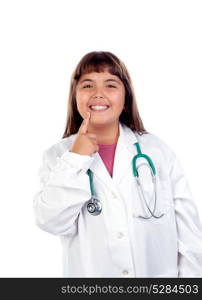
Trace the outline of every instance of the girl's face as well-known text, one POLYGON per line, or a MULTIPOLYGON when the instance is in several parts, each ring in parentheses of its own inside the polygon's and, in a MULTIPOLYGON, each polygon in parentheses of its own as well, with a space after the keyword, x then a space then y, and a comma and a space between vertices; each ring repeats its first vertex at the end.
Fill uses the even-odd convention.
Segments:
POLYGON ((125 100, 125 88, 123 83, 118 76, 113 75, 107 71, 105 71, 100 73, 94 72, 82 75, 77 85, 76 92, 76 98, 77 108, 81 116, 84 118, 87 116, 87 111, 91 111, 91 116, 90 121, 92 125, 110 124, 118 121, 121 113, 123 109, 125 100))

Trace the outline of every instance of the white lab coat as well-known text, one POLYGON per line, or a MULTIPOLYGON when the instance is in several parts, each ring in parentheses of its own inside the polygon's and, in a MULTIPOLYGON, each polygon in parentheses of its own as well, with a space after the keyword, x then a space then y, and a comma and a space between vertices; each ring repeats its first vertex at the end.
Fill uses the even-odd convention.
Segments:
MULTIPOLYGON (((37 225, 44 231, 60 236, 63 248, 63 277, 202 277, 202 228, 195 204, 192 199, 189 187, 180 164, 173 151, 160 139, 155 135, 149 133, 141 136, 119 122, 120 133, 116 149, 113 172, 113 179, 109 174, 98 152, 91 155, 82 155, 69 152, 70 147, 75 138, 76 134, 62 140, 44 151, 42 164, 39 170, 41 189, 35 194, 33 206, 37 225), (145 220, 137 217, 146 213, 144 202, 140 197, 132 170, 132 159, 138 153, 134 144, 137 140, 140 144, 141 150, 151 158, 156 168, 157 174, 157 195, 158 193, 156 215, 164 213, 163 217, 159 219, 152 218, 145 220), (94 174, 93 180, 94 188, 97 196, 102 203, 103 209, 99 216, 91 216, 85 207, 91 196, 89 178, 86 172, 89 168, 94 174)), ((143 165, 139 171, 146 198, 153 206, 151 175, 143 165)), ((138 165, 146 160, 142 158, 138 160, 138 165)))

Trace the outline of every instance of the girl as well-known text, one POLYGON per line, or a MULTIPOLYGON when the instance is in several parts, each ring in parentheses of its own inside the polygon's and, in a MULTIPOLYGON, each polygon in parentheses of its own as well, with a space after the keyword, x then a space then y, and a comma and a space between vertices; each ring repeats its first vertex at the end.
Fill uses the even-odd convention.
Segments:
POLYGON ((157 136, 146 131, 139 114, 131 81, 129 74, 123 62, 112 53, 99 51, 86 54, 81 60, 72 75, 68 107, 68 114, 66 127, 62 140, 44 151, 42 164, 39 171, 41 186, 41 190, 34 196, 34 209, 37 225, 43 230, 61 237, 63 249, 63 277, 197 277, 202 275, 202 228, 195 204, 192 199, 189 187, 179 161, 173 151, 157 136))

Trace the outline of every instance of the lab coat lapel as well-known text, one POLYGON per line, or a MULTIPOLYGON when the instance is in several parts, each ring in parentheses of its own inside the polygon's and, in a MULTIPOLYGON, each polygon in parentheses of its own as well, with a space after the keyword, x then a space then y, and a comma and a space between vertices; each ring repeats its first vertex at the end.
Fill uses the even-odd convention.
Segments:
POLYGON ((108 188, 111 188, 112 183, 113 185, 112 179, 103 161, 98 152, 97 152, 93 154, 94 158, 94 159, 90 167, 90 169, 104 184, 108 186, 108 188))
POLYGON ((132 168, 132 160, 134 156, 137 152, 135 146, 133 145, 137 140, 136 136, 132 130, 126 126, 119 123, 119 136, 116 148, 114 160, 113 177, 111 177, 102 160, 98 152, 94 153, 94 159, 90 167, 91 171, 96 174, 103 183, 108 186, 109 189, 112 189, 113 185, 115 188, 120 182, 125 175, 129 168, 132 168))
POLYGON ((115 154, 114 164, 113 171, 113 180, 116 186, 119 185, 120 182, 132 168, 132 161, 133 157, 137 154, 136 148, 133 144, 137 142, 137 139, 135 133, 129 128, 123 124, 119 123, 119 127, 120 133, 119 137, 115 154))

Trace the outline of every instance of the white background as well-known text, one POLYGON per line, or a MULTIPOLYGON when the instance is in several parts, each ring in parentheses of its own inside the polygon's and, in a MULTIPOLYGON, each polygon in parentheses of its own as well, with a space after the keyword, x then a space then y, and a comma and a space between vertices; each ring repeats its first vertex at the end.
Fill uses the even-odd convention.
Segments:
POLYGON ((69 89, 70 77, 79 60, 88 52, 101 50, 114 52, 125 64, 131 75, 141 116, 146 129, 162 138, 177 154, 183 166, 202 220, 201 172, 202 160, 201 126, 202 78, 202 47, 201 40, 202 16, 201 1, 157 0, 150 1, 87 0, 83 1, 73 0, 20 0, 16 1, 6 0, 0 2, 0 87, 0 116, 1 142, 0 169, 1 183, 0 206, 0 277, 60 277, 62 273, 62 250, 59 238, 40 230, 35 224, 32 206, 33 197, 39 188, 39 179, 37 174, 41 161, 42 152, 61 139, 65 128, 67 101, 69 89))

